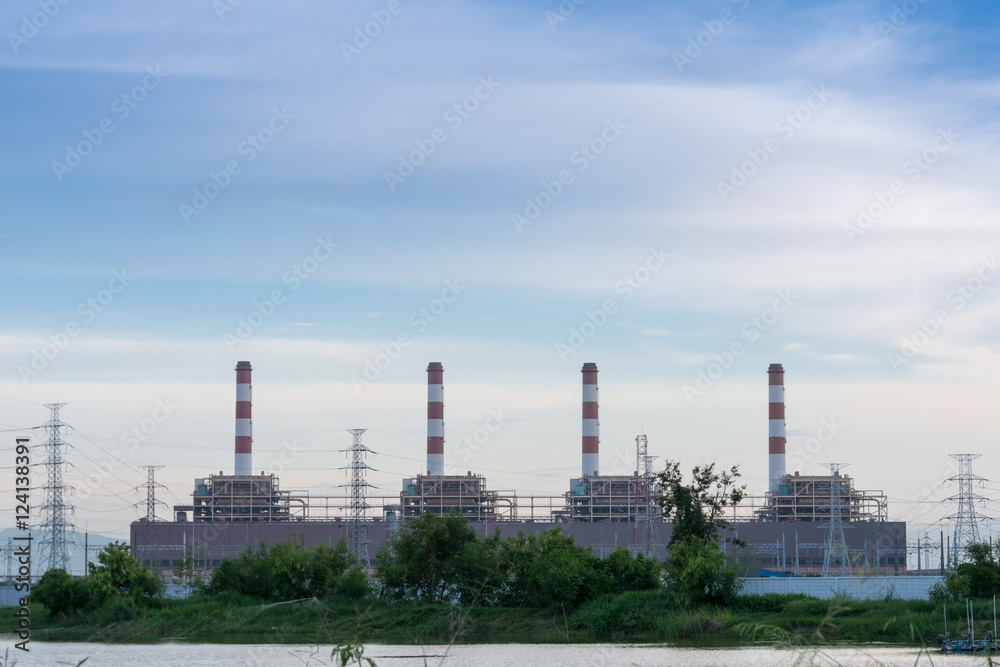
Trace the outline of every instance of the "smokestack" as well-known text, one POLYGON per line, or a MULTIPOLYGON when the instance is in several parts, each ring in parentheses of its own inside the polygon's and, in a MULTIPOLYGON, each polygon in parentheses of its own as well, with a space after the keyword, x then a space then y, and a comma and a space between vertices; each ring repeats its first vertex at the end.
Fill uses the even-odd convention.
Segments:
POLYGON ((773 493, 779 492, 780 478, 786 474, 785 453, 786 443, 783 368, 781 364, 770 364, 768 371, 769 397, 769 490, 773 493))
POLYGON ((236 412, 235 443, 235 476, 252 476, 252 431, 251 408, 251 374, 252 368, 249 361, 238 361, 236 368, 236 412))
POLYGON ((428 409, 427 438, 427 470, 429 476, 444 476, 443 389, 443 368, 441 362, 430 362, 427 369, 428 377, 428 409))
POLYGON ((582 473, 585 476, 599 474, 599 438, 597 368, 596 363, 584 363, 582 370, 582 473))

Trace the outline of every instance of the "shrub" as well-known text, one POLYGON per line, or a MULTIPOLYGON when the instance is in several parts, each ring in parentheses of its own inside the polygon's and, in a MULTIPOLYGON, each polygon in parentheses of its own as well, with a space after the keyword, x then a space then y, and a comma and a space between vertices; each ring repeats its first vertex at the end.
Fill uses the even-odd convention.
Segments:
POLYGON ((88 600, 88 594, 85 583, 72 577, 62 569, 51 569, 46 571, 39 582, 31 589, 31 599, 45 606, 53 617, 66 615, 76 610, 84 607, 88 600))

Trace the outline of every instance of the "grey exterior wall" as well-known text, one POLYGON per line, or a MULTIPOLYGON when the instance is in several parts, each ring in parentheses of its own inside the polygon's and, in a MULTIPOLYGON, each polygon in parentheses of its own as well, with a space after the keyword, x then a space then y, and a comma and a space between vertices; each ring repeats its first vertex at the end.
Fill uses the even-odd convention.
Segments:
MULTIPOLYGON (((205 569, 211 569, 223 558, 234 557, 247 546, 256 548, 265 543, 272 544, 294 538, 305 546, 321 543, 333 545, 348 537, 347 522, 293 522, 176 523, 162 522, 150 526, 140 522, 132 523, 130 532, 134 555, 141 561, 162 568, 169 573, 192 544, 203 557, 205 569)), ((795 542, 817 546, 799 548, 800 573, 815 572, 822 568, 823 551, 819 546, 828 536, 828 527, 821 523, 787 522, 772 523, 749 522, 735 524, 729 534, 750 542, 751 547, 739 553, 739 562, 748 575, 759 568, 795 571, 795 542)), ((482 536, 499 530, 502 537, 514 537, 520 532, 537 533, 555 527, 593 550, 596 555, 605 556, 618 547, 629 547, 633 540, 633 525, 625 522, 468 522, 482 536)), ((906 524, 901 522, 845 524, 845 536, 853 556, 863 562, 862 552, 867 547, 869 567, 865 572, 873 571, 876 550, 880 557, 883 573, 905 572, 906 524)), ((386 539, 388 526, 383 522, 368 523, 369 555, 374 561, 378 549, 386 539)), ((657 546, 654 555, 662 560, 673 528, 669 523, 653 522, 657 546)), ((728 544, 725 548, 728 559, 735 562, 738 553, 728 544)))

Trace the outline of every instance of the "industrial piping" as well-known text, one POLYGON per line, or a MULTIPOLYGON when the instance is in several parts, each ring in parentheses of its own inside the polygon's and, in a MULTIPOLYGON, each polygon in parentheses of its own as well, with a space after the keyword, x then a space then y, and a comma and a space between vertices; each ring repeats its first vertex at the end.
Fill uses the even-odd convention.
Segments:
POLYGON ((599 475, 599 438, 597 368, 596 363, 584 363, 582 371, 582 476, 599 475))
POLYGON ((238 361, 236 368, 236 413, 235 436, 235 476, 252 476, 252 430, 251 407, 251 374, 252 368, 249 361, 238 361))
POLYGON ((770 364, 768 371, 769 397, 769 490, 773 493, 778 493, 780 486, 780 478, 786 474, 786 462, 785 458, 786 442, 783 368, 781 364, 770 364))
POLYGON ((428 377, 428 412, 427 435, 427 473, 431 476, 444 476, 444 436, 443 413, 443 368, 441 362, 430 362, 427 369, 428 377))

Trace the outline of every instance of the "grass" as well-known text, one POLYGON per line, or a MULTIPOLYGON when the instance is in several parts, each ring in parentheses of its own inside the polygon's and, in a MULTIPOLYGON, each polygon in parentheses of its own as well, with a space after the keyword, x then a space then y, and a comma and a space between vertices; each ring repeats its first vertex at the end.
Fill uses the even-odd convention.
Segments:
MULTIPOLYGON (((944 631, 940 604, 922 601, 885 601, 821 600, 798 595, 742 596, 729 606, 682 607, 666 591, 646 591, 604 596, 574 609, 461 608, 453 605, 419 605, 309 600, 272 604, 238 596, 219 598, 196 596, 187 600, 166 600, 158 609, 104 609, 53 619, 41 605, 31 604, 32 639, 56 641, 156 642, 165 640, 182 641, 326 644, 357 638, 367 642, 438 644, 457 642, 517 642, 713 640, 735 643, 758 642, 788 646, 845 642, 865 643, 880 642, 919 646, 934 645, 937 635, 944 631)), ((992 602, 976 602, 977 636, 992 628, 992 602)), ((966 629, 964 605, 956 604, 949 609, 949 628, 955 637, 966 629)), ((16 621, 12 615, 0 613, 0 632, 14 632, 16 621)))

